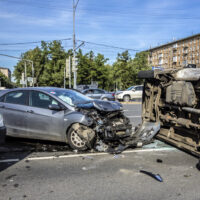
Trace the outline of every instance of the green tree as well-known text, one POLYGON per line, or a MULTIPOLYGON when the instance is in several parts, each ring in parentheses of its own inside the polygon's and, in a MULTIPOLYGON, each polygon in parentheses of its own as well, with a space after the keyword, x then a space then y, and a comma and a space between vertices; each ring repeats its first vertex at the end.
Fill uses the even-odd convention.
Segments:
POLYGON ((130 65, 129 64, 131 60, 131 57, 127 50, 126 51, 119 54, 118 54, 116 62, 113 65, 113 69, 114 73, 113 74, 113 78, 115 81, 116 85, 118 89, 125 89, 131 85, 133 81, 132 81, 131 77, 132 69, 130 65))
POLYGON ((149 70, 151 69, 149 65, 148 64, 148 59, 147 61, 148 56, 148 52, 139 52, 141 53, 136 53, 135 57, 129 64, 132 69, 131 78, 132 79, 134 84, 139 85, 137 84, 142 84, 143 82, 143 80, 142 79, 138 79, 138 77, 137 76, 139 71, 149 70))
POLYGON ((11 82, 1 71, 0 74, 0 84, 1 82, 0 86, 2 87, 11 88, 15 87, 14 86, 13 82, 12 84, 11 82))
POLYGON ((78 58, 78 84, 90 84, 92 80, 93 81, 97 81, 100 88, 107 89, 109 89, 109 85, 110 79, 109 81, 110 66, 108 65, 106 65, 107 59, 101 54, 97 54, 96 57, 92 51, 91 51, 88 53, 84 55, 83 55, 81 50, 80 49, 77 56, 78 58))

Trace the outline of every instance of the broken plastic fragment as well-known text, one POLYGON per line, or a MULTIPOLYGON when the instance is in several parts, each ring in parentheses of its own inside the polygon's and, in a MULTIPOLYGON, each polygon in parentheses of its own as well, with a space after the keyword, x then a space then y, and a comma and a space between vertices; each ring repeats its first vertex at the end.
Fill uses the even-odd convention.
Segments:
POLYGON ((146 171, 142 170, 139 171, 142 173, 148 175, 153 178, 160 182, 164 182, 163 181, 162 177, 158 174, 154 174, 151 172, 146 171))
POLYGON ((199 161, 196 165, 196 167, 200 172, 200 158, 199 161))
POLYGON ((158 162, 156 163, 160 163, 164 162, 160 159, 155 160, 158 162))
POLYGON ((117 148, 108 148, 107 152, 113 154, 119 154, 123 152, 124 150, 128 148, 128 147, 120 144, 117 148))

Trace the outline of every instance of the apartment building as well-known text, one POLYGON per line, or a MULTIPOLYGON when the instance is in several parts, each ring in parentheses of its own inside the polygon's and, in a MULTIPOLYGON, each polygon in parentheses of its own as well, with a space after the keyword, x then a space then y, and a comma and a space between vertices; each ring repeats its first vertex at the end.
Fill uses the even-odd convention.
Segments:
POLYGON ((10 81, 11 79, 11 73, 10 69, 2 67, 0 67, 0 72, 2 72, 5 76, 9 78, 10 81))
POLYGON ((152 48, 147 51, 149 52, 148 61, 149 65, 153 67, 172 68, 183 67, 188 65, 189 64, 193 64, 197 66, 195 67, 200 67, 200 34, 196 34, 189 37, 188 37, 178 40, 159 46, 152 48))

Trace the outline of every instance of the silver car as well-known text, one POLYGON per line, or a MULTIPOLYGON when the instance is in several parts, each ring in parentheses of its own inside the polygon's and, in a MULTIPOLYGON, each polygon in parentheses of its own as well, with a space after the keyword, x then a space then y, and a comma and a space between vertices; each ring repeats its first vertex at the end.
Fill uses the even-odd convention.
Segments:
POLYGON ((37 88, 20 88, 8 90, 0 93, 0 115, 2 115, 7 131, 7 135, 15 137, 19 137, 36 139, 57 141, 64 142, 68 142, 73 149, 83 150, 90 148, 94 145, 94 141, 98 143, 101 140, 107 142, 120 139, 123 137, 127 137, 131 132, 131 126, 128 119, 123 115, 122 106, 120 103, 97 100, 92 99, 76 91, 50 87, 39 87, 37 88))
POLYGON ((87 90, 83 90, 82 93, 91 98, 96 99, 100 99, 106 101, 115 101, 115 94, 101 89, 85 89, 87 90))

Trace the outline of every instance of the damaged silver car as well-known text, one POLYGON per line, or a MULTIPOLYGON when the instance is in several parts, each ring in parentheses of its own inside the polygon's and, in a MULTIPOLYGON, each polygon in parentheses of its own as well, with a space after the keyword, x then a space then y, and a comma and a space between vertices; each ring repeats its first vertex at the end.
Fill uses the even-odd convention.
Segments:
POLYGON ((131 126, 128 119, 123 115, 121 103, 115 102, 107 102, 99 100, 94 100, 76 91, 57 88, 41 88, 21 88, 9 90, 1 93, 0 100, 0 114, 2 114, 5 125, 7 129, 7 135, 15 137, 19 137, 66 142, 74 149, 81 150, 91 149, 96 145, 104 144, 106 149, 106 143, 111 141, 114 143, 130 135, 131 131, 131 126))
POLYGON ((138 129, 136 131, 132 131, 132 127, 129 120, 123 113, 122 105, 118 102, 105 101, 92 99, 76 91, 57 88, 41 88, 21 88, 9 90, 1 94, 0 99, 0 114, 2 114, 5 125, 7 129, 7 135, 15 137, 18 137, 66 142, 74 149, 78 150, 95 149, 98 151, 107 151, 111 153, 121 153, 125 148, 140 146, 149 142, 159 129, 159 124, 146 122, 138 129))
POLYGON ((178 69, 170 69, 162 71, 143 71, 139 72, 138 77, 145 79, 144 89, 143 96, 143 112, 142 116, 144 122, 160 123, 161 127, 157 136, 160 139, 168 142, 180 148, 187 150, 191 153, 198 155, 200 155, 200 68, 180 68, 178 69))

